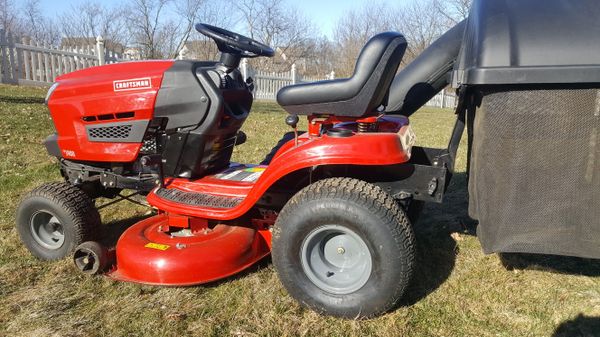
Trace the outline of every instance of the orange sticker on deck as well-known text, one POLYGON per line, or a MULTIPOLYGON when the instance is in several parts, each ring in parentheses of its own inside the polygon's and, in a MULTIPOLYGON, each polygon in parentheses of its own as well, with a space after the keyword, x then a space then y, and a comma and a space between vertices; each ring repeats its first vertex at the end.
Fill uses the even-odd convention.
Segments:
POLYGON ((147 248, 159 250, 164 251, 171 247, 170 246, 165 244, 162 244, 150 242, 143 247, 147 248))

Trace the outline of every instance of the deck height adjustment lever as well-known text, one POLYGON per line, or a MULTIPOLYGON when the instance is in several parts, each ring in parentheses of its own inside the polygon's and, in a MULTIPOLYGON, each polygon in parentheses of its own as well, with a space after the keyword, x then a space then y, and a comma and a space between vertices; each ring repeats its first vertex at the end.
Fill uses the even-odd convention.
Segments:
POLYGON ((299 121, 299 117, 297 115, 293 114, 292 115, 288 115, 285 120, 285 123, 289 126, 293 128, 294 132, 295 146, 299 145, 298 144, 298 136, 297 125, 299 121))

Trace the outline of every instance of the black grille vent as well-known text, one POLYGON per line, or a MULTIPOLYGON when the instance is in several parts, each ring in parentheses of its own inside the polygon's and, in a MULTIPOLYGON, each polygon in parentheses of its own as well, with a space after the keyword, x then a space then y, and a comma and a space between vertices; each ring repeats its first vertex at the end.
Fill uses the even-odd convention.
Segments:
POLYGON ((91 139, 127 139, 129 136, 133 125, 117 125, 119 126, 114 126, 93 128, 89 128, 88 132, 91 139))
POLYGON ((217 196, 215 195, 191 192, 186 192, 175 189, 169 189, 161 188, 156 191, 156 195, 160 197, 171 201, 188 205, 205 207, 216 208, 233 208, 240 204, 244 198, 234 197, 217 196))
POLYGON ((148 154, 153 154, 157 153, 157 143, 155 138, 151 138, 153 139, 148 139, 144 140, 142 147, 140 151, 143 153, 148 154))

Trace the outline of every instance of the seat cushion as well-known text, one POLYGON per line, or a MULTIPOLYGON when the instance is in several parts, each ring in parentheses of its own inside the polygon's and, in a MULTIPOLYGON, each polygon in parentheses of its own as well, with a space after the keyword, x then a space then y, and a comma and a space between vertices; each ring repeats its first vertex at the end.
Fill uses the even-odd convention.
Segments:
POLYGON ((389 86, 399 65, 406 48, 406 41, 401 34, 394 32, 386 32, 377 35, 370 39, 363 49, 357 61, 354 73, 351 78, 320 81, 311 83, 298 84, 285 87, 280 90, 277 96, 278 103, 290 113, 299 114, 327 114, 349 116, 360 116, 375 109, 384 103, 389 86))
POLYGON ((310 104, 330 102, 343 101, 350 99, 358 93, 362 87, 358 81, 351 81, 351 79, 337 79, 333 80, 326 80, 309 83, 305 83, 287 86, 281 89, 277 95, 277 100, 279 104, 284 106, 293 105, 310 104))

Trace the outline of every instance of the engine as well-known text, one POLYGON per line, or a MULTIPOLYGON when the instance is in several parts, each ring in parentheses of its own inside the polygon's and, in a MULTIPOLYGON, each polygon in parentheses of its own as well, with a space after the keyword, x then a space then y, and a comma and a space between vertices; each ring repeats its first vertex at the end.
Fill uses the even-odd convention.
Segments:
POLYGON ((253 101, 250 89, 237 69, 227 73, 220 72, 216 62, 178 61, 145 61, 121 63, 90 68, 60 76, 47 95, 47 104, 57 132, 44 141, 48 152, 61 160, 63 177, 75 184, 98 180, 104 187, 150 189, 154 184, 159 169, 145 167, 148 160, 160 163, 164 175, 173 177, 196 178, 229 165, 229 161, 240 129, 249 113, 253 101))

